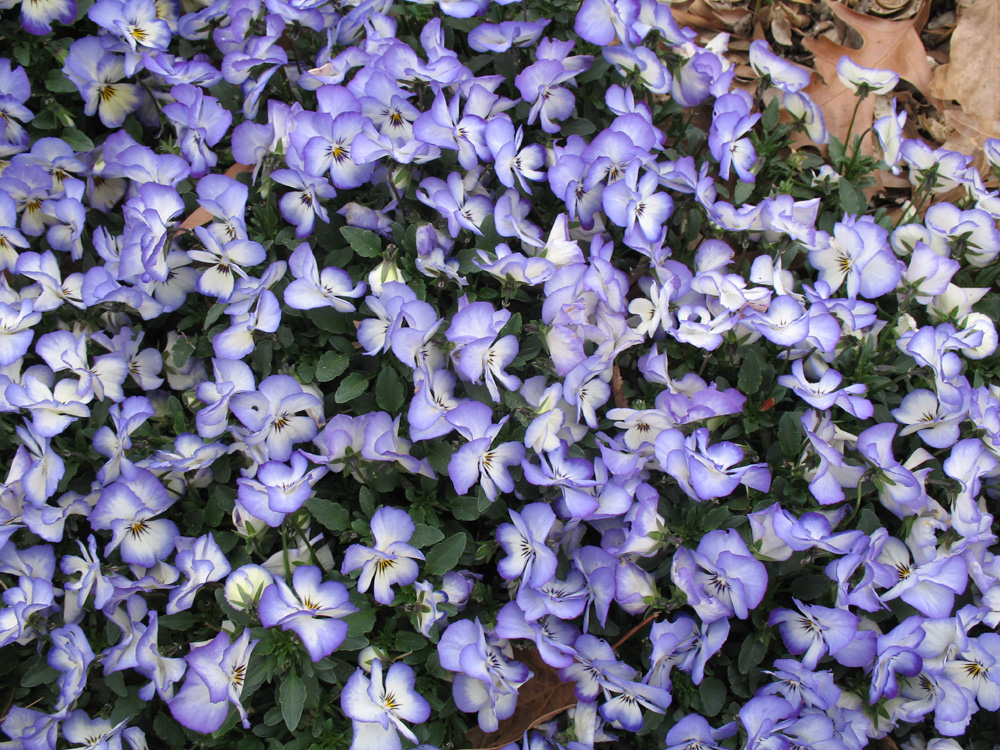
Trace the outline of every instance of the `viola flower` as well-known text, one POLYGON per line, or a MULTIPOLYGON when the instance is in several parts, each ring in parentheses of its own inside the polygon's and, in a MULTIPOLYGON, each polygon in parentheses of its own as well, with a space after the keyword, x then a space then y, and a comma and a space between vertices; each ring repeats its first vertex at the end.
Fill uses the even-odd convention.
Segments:
POLYGON ((558 561, 554 552, 546 546, 545 541, 556 521, 556 517, 550 506, 544 503, 533 503, 524 507, 521 512, 509 511, 512 524, 500 524, 496 533, 498 542, 508 555, 498 565, 499 575, 508 580, 521 580, 527 587, 540 588, 554 577, 558 561))
POLYGON ((178 570, 187 576, 187 580, 174 588, 170 593, 166 609, 167 614, 173 614, 190 608, 199 589, 208 583, 224 579, 232 570, 228 559, 210 533, 197 538, 178 537, 175 542, 177 552, 175 563, 178 570))
POLYGON ((167 557, 173 551, 179 532, 173 521, 156 517, 164 513, 175 501, 171 499, 162 483, 148 470, 138 469, 132 478, 122 478, 104 489, 88 519, 92 528, 96 530, 110 530, 114 536, 104 551, 105 556, 115 549, 120 548, 122 559, 127 563, 149 568, 167 557))
POLYGON ((854 91, 856 95, 863 99, 870 94, 885 95, 897 85, 900 79, 899 75, 890 70, 866 68, 857 64, 849 57, 845 55, 838 60, 837 69, 838 77, 844 85, 854 91))
POLYGON ((258 466, 255 478, 243 477, 237 479, 238 491, 237 498, 240 505, 251 514, 274 528, 280 526, 288 514, 298 511, 312 495, 314 486, 329 470, 325 467, 317 467, 308 471, 308 460, 300 450, 291 454, 290 465, 274 460, 268 461, 258 466))
MULTIPOLYGON (((128 115, 138 109, 141 103, 140 88, 133 84, 120 82, 125 76, 125 62, 123 57, 106 51, 100 39, 88 36, 73 42, 70 47, 62 72, 74 84, 85 101, 85 114, 92 116, 97 112, 103 125, 109 128, 120 128, 128 115)), ((66 7, 73 6, 71 21, 76 17, 74 0, 62 0, 66 7)), ((59 0, 49 0, 50 4, 59 0)))
POLYGON ((828 283, 832 291, 837 291, 846 280, 848 297, 855 298, 859 295, 873 300, 894 290, 902 277, 903 266, 895 257, 888 245, 888 232, 865 216, 852 224, 839 223, 834 226, 834 236, 822 238, 817 234, 816 247, 810 250, 809 262, 819 273, 819 280, 828 283))
MULTIPOLYGON (((539 59, 516 76, 515 83, 524 100, 532 105, 528 115, 527 125, 531 125, 540 118, 543 132, 554 134, 561 130, 559 122, 570 118, 575 106, 575 98, 570 90, 561 84, 571 81, 581 71, 574 69, 568 69, 557 59, 539 59)), ((596 0, 601 3, 607 0, 596 0)))
POLYGON ((808 669, 815 669, 820 659, 828 653, 838 662, 847 666, 865 666, 870 663, 875 651, 874 632, 869 631, 871 638, 862 638, 858 630, 859 618, 846 610, 828 608, 815 605, 805 605, 797 599, 793 599, 800 612, 779 608, 772 612, 768 620, 768 626, 778 626, 786 646, 793 655, 802 654, 802 665, 808 669))
POLYGON ((393 584, 405 586, 414 582, 420 572, 416 560, 424 560, 424 555, 408 543, 415 531, 415 524, 406 511, 389 507, 382 507, 375 512, 370 521, 375 547, 352 545, 346 550, 341 569, 343 576, 360 568, 361 574, 358 580, 358 592, 363 593, 374 586, 374 599, 382 604, 391 605, 394 599, 393 584))
POLYGON ((221 244, 214 233, 205 227, 195 227, 194 232, 201 241, 201 249, 188 250, 188 256, 192 261, 210 264, 207 268, 202 269, 197 282, 197 288, 204 295, 217 298, 220 303, 227 303, 233 295, 236 277, 246 278, 247 274, 241 266, 255 266, 263 263, 266 258, 266 251, 259 243, 246 239, 233 239, 221 244))
POLYGON ((705 501, 730 495, 741 484, 765 493, 770 488, 771 476, 766 463, 733 468, 735 464, 743 460, 743 450, 736 445, 725 441, 709 446, 709 431, 705 428, 700 428, 687 438, 677 429, 664 430, 655 438, 655 453, 662 469, 676 479, 687 494, 695 500, 705 501))
POLYGON ((800 711, 804 707, 814 707, 824 711, 836 706, 842 695, 842 691, 834 682, 832 672, 828 671, 815 672, 810 670, 797 660, 791 659, 779 659, 774 662, 775 671, 763 670, 777 681, 758 690, 757 695, 770 695, 779 694, 800 711))
POLYGON ((919 564, 911 561, 910 553, 903 542, 894 538, 888 538, 878 557, 878 562, 889 567, 894 573, 894 585, 880 595, 883 602, 898 598, 914 607, 928 618, 946 618, 952 614, 955 596, 964 592, 968 583, 968 564, 960 554, 950 554, 945 550, 938 550, 935 558, 919 564))
POLYGON ((347 589, 343 584, 333 581, 322 582, 322 571, 317 566, 299 566, 294 570, 291 588, 281 577, 276 577, 273 584, 265 589, 260 599, 259 612, 261 623, 266 627, 278 627, 295 632, 301 639, 311 659, 316 662, 334 652, 347 636, 348 624, 340 619, 358 610, 350 603, 347 589))
POLYGON ((721 741, 735 735, 738 730, 735 722, 731 722, 719 729, 714 729, 710 726, 705 718, 697 714, 689 714, 674 724, 666 735, 666 750, 722 750, 721 741))
POLYGON ((756 176, 751 171, 757 160, 757 154, 749 138, 741 137, 749 132, 760 118, 758 113, 751 114, 749 105, 742 96, 734 93, 724 95, 716 100, 708 142, 711 153, 720 163, 720 177, 725 180, 729 179, 730 167, 735 168, 740 180, 747 182, 754 182, 756 176))
POLYGON ((876 642, 877 653, 873 669, 869 697, 873 704, 884 697, 892 699, 899 694, 900 685, 896 675, 900 674, 907 678, 915 677, 922 670, 922 659, 915 649, 924 640, 923 617, 913 616, 908 618, 884 635, 878 635, 876 642))
POLYGON ((700 685, 703 680, 705 667, 709 659, 720 650, 727 640, 730 630, 729 619, 721 619, 709 624, 700 624, 690 616, 681 614, 674 622, 666 621, 654 622, 650 634, 652 652, 650 656, 651 666, 644 681, 668 690, 671 686, 670 673, 673 666, 690 675, 693 684, 700 685))
POLYGON ((140 68, 143 54, 152 51, 165 51, 170 44, 171 32, 168 22, 159 16, 156 2, 152 0, 98 0, 88 11, 88 18, 103 29, 115 36, 125 44, 129 51, 126 56, 125 75, 131 77, 140 68))
POLYGON ((402 662, 395 662, 384 673, 381 659, 374 659, 371 663, 371 677, 366 676, 364 670, 360 668, 348 679, 341 694, 341 707, 347 717, 352 719, 354 731, 351 750, 397 750, 402 747, 399 738, 400 733, 413 743, 419 743, 418 739, 404 722, 419 724, 429 719, 431 710, 429 703, 415 691, 415 674, 413 668, 402 662))
POLYGON ((456 492, 463 496, 477 482, 491 501, 496 499, 498 492, 510 492, 515 488, 508 466, 520 464, 525 455, 524 444, 517 442, 508 442, 493 448, 494 440, 510 416, 505 416, 498 424, 492 424, 492 409, 479 401, 468 401, 459 404, 445 417, 468 442, 459 449, 449 461, 448 472, 456 492))
POLYGON ((289 259, 289 267, 294 279, 284 290, 284 299, 286 304, 295 309, 304 310, 322 307, 331 307, 338 312, 348 313, 356 311, 355 305, 343 299, 346 297, 356 299, 363 295, 366 287, 362 281, 354 285, 347 272, 335 267, 327 267, 320 272, 312 250, 308 243, 302 243, 292 253, 289 259))
POLYGON ((243 439, 248 446, 260 448, 270 460, 283 461, 289 460, 295 444, 311 440, 318 432, 316 420, 310 415, 296 415, 300 412, 322 407, 321 401, 316 395, 303 389, 302 385, 290 375, 273 375, 262 380, 256 391, 240 391, 229 398, 229 407, 232 412, 249 431, 243 439))
POLYGON ((810 405, 817 409, 826 410, 836 405, 853 415, 863 419, 870 418, 874 412, 871 402, 857 394, 866 393, 867 389, 862 383, 838 388, 843 381, 843 376, 834 369, 826 369, 818 382, 812 382, 806 378, 802 359, 792 362, 792 374, 779 376, 778 380, 779 384, 791 390, 810 405))
POLYGON ((638 232, 642 237, 651 242, 657 241, 662 233, 662 225, 669 218, 673 211, 673 201, 667 193, 657 192, 659 180, 656 174, 648 172, 638 179, 639 164, 634 160, 629 167, 624 179, 618 180, 606 187, 603 193, 603 207, 608 217, 615 225, 625 228, 627 236, 638 232))
MULTIPOLYGON (((70 25, 75 21, 77 13, 77 5, 75 0, 43 0, 37 3, 30 0, 21 0, 21 16, 20 20, 22 28, 29 33, 38 36, 44 36, 52 33, 52 21, 58 21, 64 25, 70 25)), ((17 4, 18 0, 9 0, 3 4, 3 8, 10 8, 17 4)), ((6 91, 5 86, 0 89, 6 91)))
POLYGON ((439 212, 448 221, 448 230, 451 237, 455 238, 463 228, 478 235, 482 234, 479 227, 483 220, 493 209, 493 202, 484 195, 478 194, 468 195, 461 173, 454 172, 448 175, 447 182, 435 177, 428 177, 421 181, 416 197, 423 203, 439 212))
POLYGON ((608 46, 616 39, 627 45, 638 44, 641 40, 633 27, 639 16, 641 3, 636 0, 583 0, 574 22, 574 30, 584 40, 602 47, 608 46))
POLYGON ((512 649, 494 637, 488 637, 479 621, 460 620, 451 624, 442 635, 438 645, 438 654, 441 667, 457 674, 453 684, 453 696, 458 709, 467 712, 477 712, 479 725, 483 732, 497 731, 500 721, 513 715, 517 703, 518 689, 533 675, 524 664, 511 660, 512 649))
POLYGON ((250 729, 248 716, 240 701, 252 652, 260 640, 251 638, 250 629, 246 628, 236 640, 230 643, 228 634, 224 630, 206 644, 194 647, 185 658, 188 664, 188 671, 184 686, 168 702, 173 717, 185 727, 204 734, 211 734, 220 728, 225 721, 231 703, 235 706, 245 729, 250 729))
POLYGON ((768 580, 766 567, 754 558, 736 530, 712 530, 703 537, 695 552, 680 546, 675 554, 671 571, 672 580, 687 596, 688 604, 694 608, 703 622, 708 623, 735 615, 740 619, 747 619, 750 611, 761 602, 766 591, 768 580))
POLYGON ((751 42, 749 52, 749 61, 752 68, 761 78, 785 92, 798 92, 810 85, 811 71, 790 62, 771 51, 766 40, 759 39, 751 42))
POLYGON ((174 124, 182 156, 191 164, 191 175, 196 178, 205 175, 217 162, 217 157, 211 150, 227 133, 232 122, 232 113, 220 104, 216 98, 206 95, 202 89, 189 84, 182 84, 171 88, 171 94, 176 101, 163 106, 163 114, 174 124))

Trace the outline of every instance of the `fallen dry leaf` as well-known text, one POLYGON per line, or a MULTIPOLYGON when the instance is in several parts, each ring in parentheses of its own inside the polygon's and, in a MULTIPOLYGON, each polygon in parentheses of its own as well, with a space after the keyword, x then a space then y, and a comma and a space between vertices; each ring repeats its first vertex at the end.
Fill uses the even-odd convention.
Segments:
MULTIPOLYGON (((839 80, 836 70, 837 62, 845 55, 861 66, 894 70, 936 104, 930 95, 931 72, 922 43, 911 20, 896 21, 877 18, 858 13, 833 0, 824 0, 836 16, 858 32, 864 41, 860 49, 851 49, 823 37, 803 40, 803 45, 814 55, 816 68, 823 80, 812 84, 806 90, 818 106, 823 110, 828 130, 841 140, 845 139, 855 104, 854 93, 839 80)), ((861 103, 855 123, 854 133, 862 133, 873 124, 873 101, 870 97, 861 103)), ((871 142, 865 142, 865 152, 871 153, 871 142)))
POLYGON ((943 115, 946 123, 953 128, 953 133, 943 145, 943 148, 974 156, 973 165, 982 172, 990 170, 984 155, 983 146, 987 138, 1000 138, 1000 122, 994 117, 984 117, 964 111, 955 109, 945 109, 943 115))
POLYGON ((515 658, 529 667, 534 676, 519 688, 518 703, 514 715, 501 723, 498 731, 487 734, 476 727, 465 733, 471 748, 486 748, 497 750, 513 742, 519 742, 525 732, 551 719, 576 705, 577 701, 574 695, 574 682, 562 682, 557 671, 540 658, 537 649, 517 651, 515 658))
POLYGON ((973 4, 962 9, 951 39, 951 62, 935 71, 935 89, 940 97, 957 101, 965 113, 995 120, 1000 116, 1000 13, 1000 4, 995 0, 978 0, 973 4))

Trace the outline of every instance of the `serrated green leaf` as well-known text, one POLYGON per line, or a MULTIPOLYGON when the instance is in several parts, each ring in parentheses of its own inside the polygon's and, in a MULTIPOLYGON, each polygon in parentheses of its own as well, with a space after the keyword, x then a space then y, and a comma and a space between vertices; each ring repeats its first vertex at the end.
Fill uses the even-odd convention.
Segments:
POLYGON ((348 528, 350 524, 350 513, 345 507, 338 503, 312 496, 306 503, 306 508, 317 522, 329 530, 339 532, 348 528))
POLYGON ((356 372, 352 372, 345 377, 341 382, 335 394, 334 400, 337 404, 346 403, 363 394, 367 391, 369 384, 369 376, 363 373, 356 372))
POLYGON ((293 672, 280 681, 279 696, 282 717, 289 731, 294 732, 298 725, 303 711, 306 695, 305 683, 293 672))
POLYGON ((447 572, 454 569, 465 550, 468 538, 464 532, 459 532, 432 547, 427 553, 424 568, 425 575, 442 575, 447 572))
POLYGON ((382 257, 382 246, 380 238, 373 232, 355 227, 345 227, 340 228, 341 234, 351 247, 359 256, 367 258, 378 258, 382 257))
POLYGON ((421 523, 418 523, 414 534, 409 543, 416 548, 421 549, 436 543, 444 539, 444 533, 438 528, 421 523))
POLYGON ((315 377, 318 382, 329 382, 340 376, 348 367, 351 359, 345 354, 333 351, 326 351, 316 363, 315 372, 315 377))
POLYGON ((387 365, 381 371, 376 381, 375 391, 376 401, 379 407, 390 414, 396 414, 402 406, 405 400, 405 395, 403 383, 393 368, 387 365))
POLYGON ((757 352, 756 348, 751 347, 747 351, 743 359, 738 376, 738 388, 743 395, 751 396, 757 393, 761 386, 763 365, 760 356, 757 352))

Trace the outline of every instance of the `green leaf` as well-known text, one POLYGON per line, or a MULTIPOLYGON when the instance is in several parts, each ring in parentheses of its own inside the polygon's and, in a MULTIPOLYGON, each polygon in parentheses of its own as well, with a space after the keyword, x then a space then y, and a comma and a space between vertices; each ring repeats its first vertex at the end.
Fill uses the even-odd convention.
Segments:
POLYGON ((844 144, 835 136, 831 135, 828 150, 831 161, 834 167, 839 169, 839 167, 844 161, 846 154, 844 144))
POLYGON ((521 314, 519 312, 513 314, 501 331, 498 335, 498 338, 508 335, 518 335, 522 330, 523 326, 521 314))
POLYGON ((226 305, 219 303, 214 303, 209 309, 206 314, 202 329, 206 331, 220 318, 226 307, 226 305))
POLYGON ((733 203, 738 207, 746 204, 755 187, 754 183, 740 181, 735 184, 733 198, 733 203))
POLYGON ((25 44, 19 44, 13 48, 13 55, 15 59, 21 66, 28 67, 31 62, 31 54, 32 46, 25 44))
MULTIPOLYGON (((360 506, 363 513, 370 518, 374 514, 377 503, 377 499, 374 493, 367 487, 360 487, 358 499, 360 506)), ((371 529, 366 522, 362 522, 366 527, 366 531, 371 529)))
POLYGON ((448 506, 457 520, 464 521, 474 521, 479 518, 480 514, 477 497, 462 496, 456 498, 450 502, 448 506))
POLYGON ((187 363, 195 348, 185 337, 179 336, 176 340, 172 348, 173 364, 179 370, 183 368, 187 363))
POLYGON ((577 135, 584 136, 592 134, 596 131, 596 126, 588 120, 582 119, 576 119, 563 125, 562 132, 568 135, 577 135))
POLYGON ((338 532, 347 529, 350 524, 350 513, 344 506, 338 503, 312 496, 306 503, 306 508, 317 522, 329 530, 338 532))
POLYGON ((342 619, 349 624, 349 628, 348 635, 352 637, 360 636, 370 633, 374 627, 376 618, 376 612, 372 607, 368 606, 359 608, 359 611, 350 614, 342 619))
POLYGON ((760 638, 751 636, 743 641, 738 658, 738 667, 741 674, 748 674, 762 662, 766 652, 766 645, 760 638))
POLYGON ((428 575, 442 575, 447 572, 454 569, 465 550, 467 542, 466 532, 459 532, 432 547, 427 554, 423 572, 428 575))
POLYGON ((409 544, 419 549, 425 548, 442 540, 445 536, 441 529, 421 523, 416 525, 416 529, 412 538, 410 539, 409 544))
POLYGON ((860 215, 864 213, 867 206, 867 199, 863 192, 851 182, 841 177, 838 183, 838 192, 841 206, 846 213, 860 215))
POLYGON ((395 642, 396 649, 401 652, 413 651, 417 651, 428 644, 428 640, 420 634, 409 631, 402 631, 397 634, 395 642))
POLYGON ((346 376, 340 384, 335 394, 334 401, 339 404, 348 402, 362 395, 367 391, 369 383, 369 376, 363 373, 357 372, 352 372, 346 376))
POLYGON ((347 368, 350 362, 350 358, 345 354, 333 351, 326 351, 316 363, 315 373, 315 377, 318 382, 329 382, 340 376, 347 368))
POLYGON ((751 347, 747 351, 744 357, 738 376, 738 388, 745 395, 751 396, 757 393, 760 388, 762 381, 762 374, 763 364, 756 348, 751 347))
POLYGON ((705 677, 699 688, 703 711, 704 715, 710 717, 715 716, 720 713, 725 704, 728 694, 726 686, 722 681, 714 677, 705 677))
POLYGON ((782 452, 789 457, 797 457, 800 453, 802 441, 802 434, 798 416, 791 412, 787 412, 782 415, 779 421, 778 437, 782 452))
POLYGON ((814 601, 819 599, 829 593, 831 585, 831 580, 824 575, 798 575, 792 581, 790 587, 790 591, 792 595, 802 600, 809 601, 814 601))
POLYGON ((780 97, 774 97, 768 105, 762 117, 761 122, 763 132, 767 134, 774 130, 778 124, 780 112, 780 97))
POLYGON ((396 414, 402 406, 405 400, 405 394, 402 381, 391 366, 387 365, 381 371, 377 379, 375 388, 376 402, 380 408, 391 414, 396 414))
POLYGON ((94 146, 93 141, 81 131, 75 128, 65 128, 62 132, 61 139, 78 152, 93 150, 94 146))
POLYGON ((345 226, 340 229, 341 234, 351 247, 359 256, 367 258, 378 258, 382 257, 382 251, 381 240, 375 233, 368 230, 345 226))
POLYGON ((279 696, 282 717, 289 731, 294 732, 300 721, 306 697, 306 687, 301 679, 294 671, 280 681, 279 696))

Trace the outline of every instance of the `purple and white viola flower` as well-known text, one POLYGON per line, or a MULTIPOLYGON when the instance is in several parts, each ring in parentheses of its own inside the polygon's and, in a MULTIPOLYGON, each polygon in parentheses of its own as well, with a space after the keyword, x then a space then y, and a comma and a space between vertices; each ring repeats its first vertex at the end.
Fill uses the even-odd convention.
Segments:
POLYGON ((415 674, 413 668, 402 662, 394 663, 385 671, 381 659, 372 659, 370 678, 361 667, 348 679, 341 694, 341 707, 347 717, 352 719, 354 731, 351 750, 401 750, 400 733, 413 743, 419 743, 418 739, 405 722, 416 724, 424 723, 430 716, 431 709, 429 704, 415 689, 415 674))
POLYGON ((417 561, 426 559, 421 552, 408 543, 417 528, 407 511, 389 507, 381 507, 373 515, 370 523, 375 545, 370 547, 354 544, 346 550, 341 570, 344 575, 360 569, 361 573, 358 582, 358 592, 363 593, 373 587, 375 600, 386 605, 392 604, 395 595, 392 589, 394 585, 407 586, 415 581, 419 573, 417 561))
POLYGON ((295 568, 292 578, 292 587, 280 577, 274 577, 274 583, 266 588, 261 596, 258 610, 261 623, 266 627, 279 627, 283 630, 295 632, 299 636, 311 659, 316 662, 334 652, 347 637, 348 624, 341 619, 357 611, 357 607, 350 603, 347 588, 337 581, 324 581, 321 569, 312 565, 295 568))

